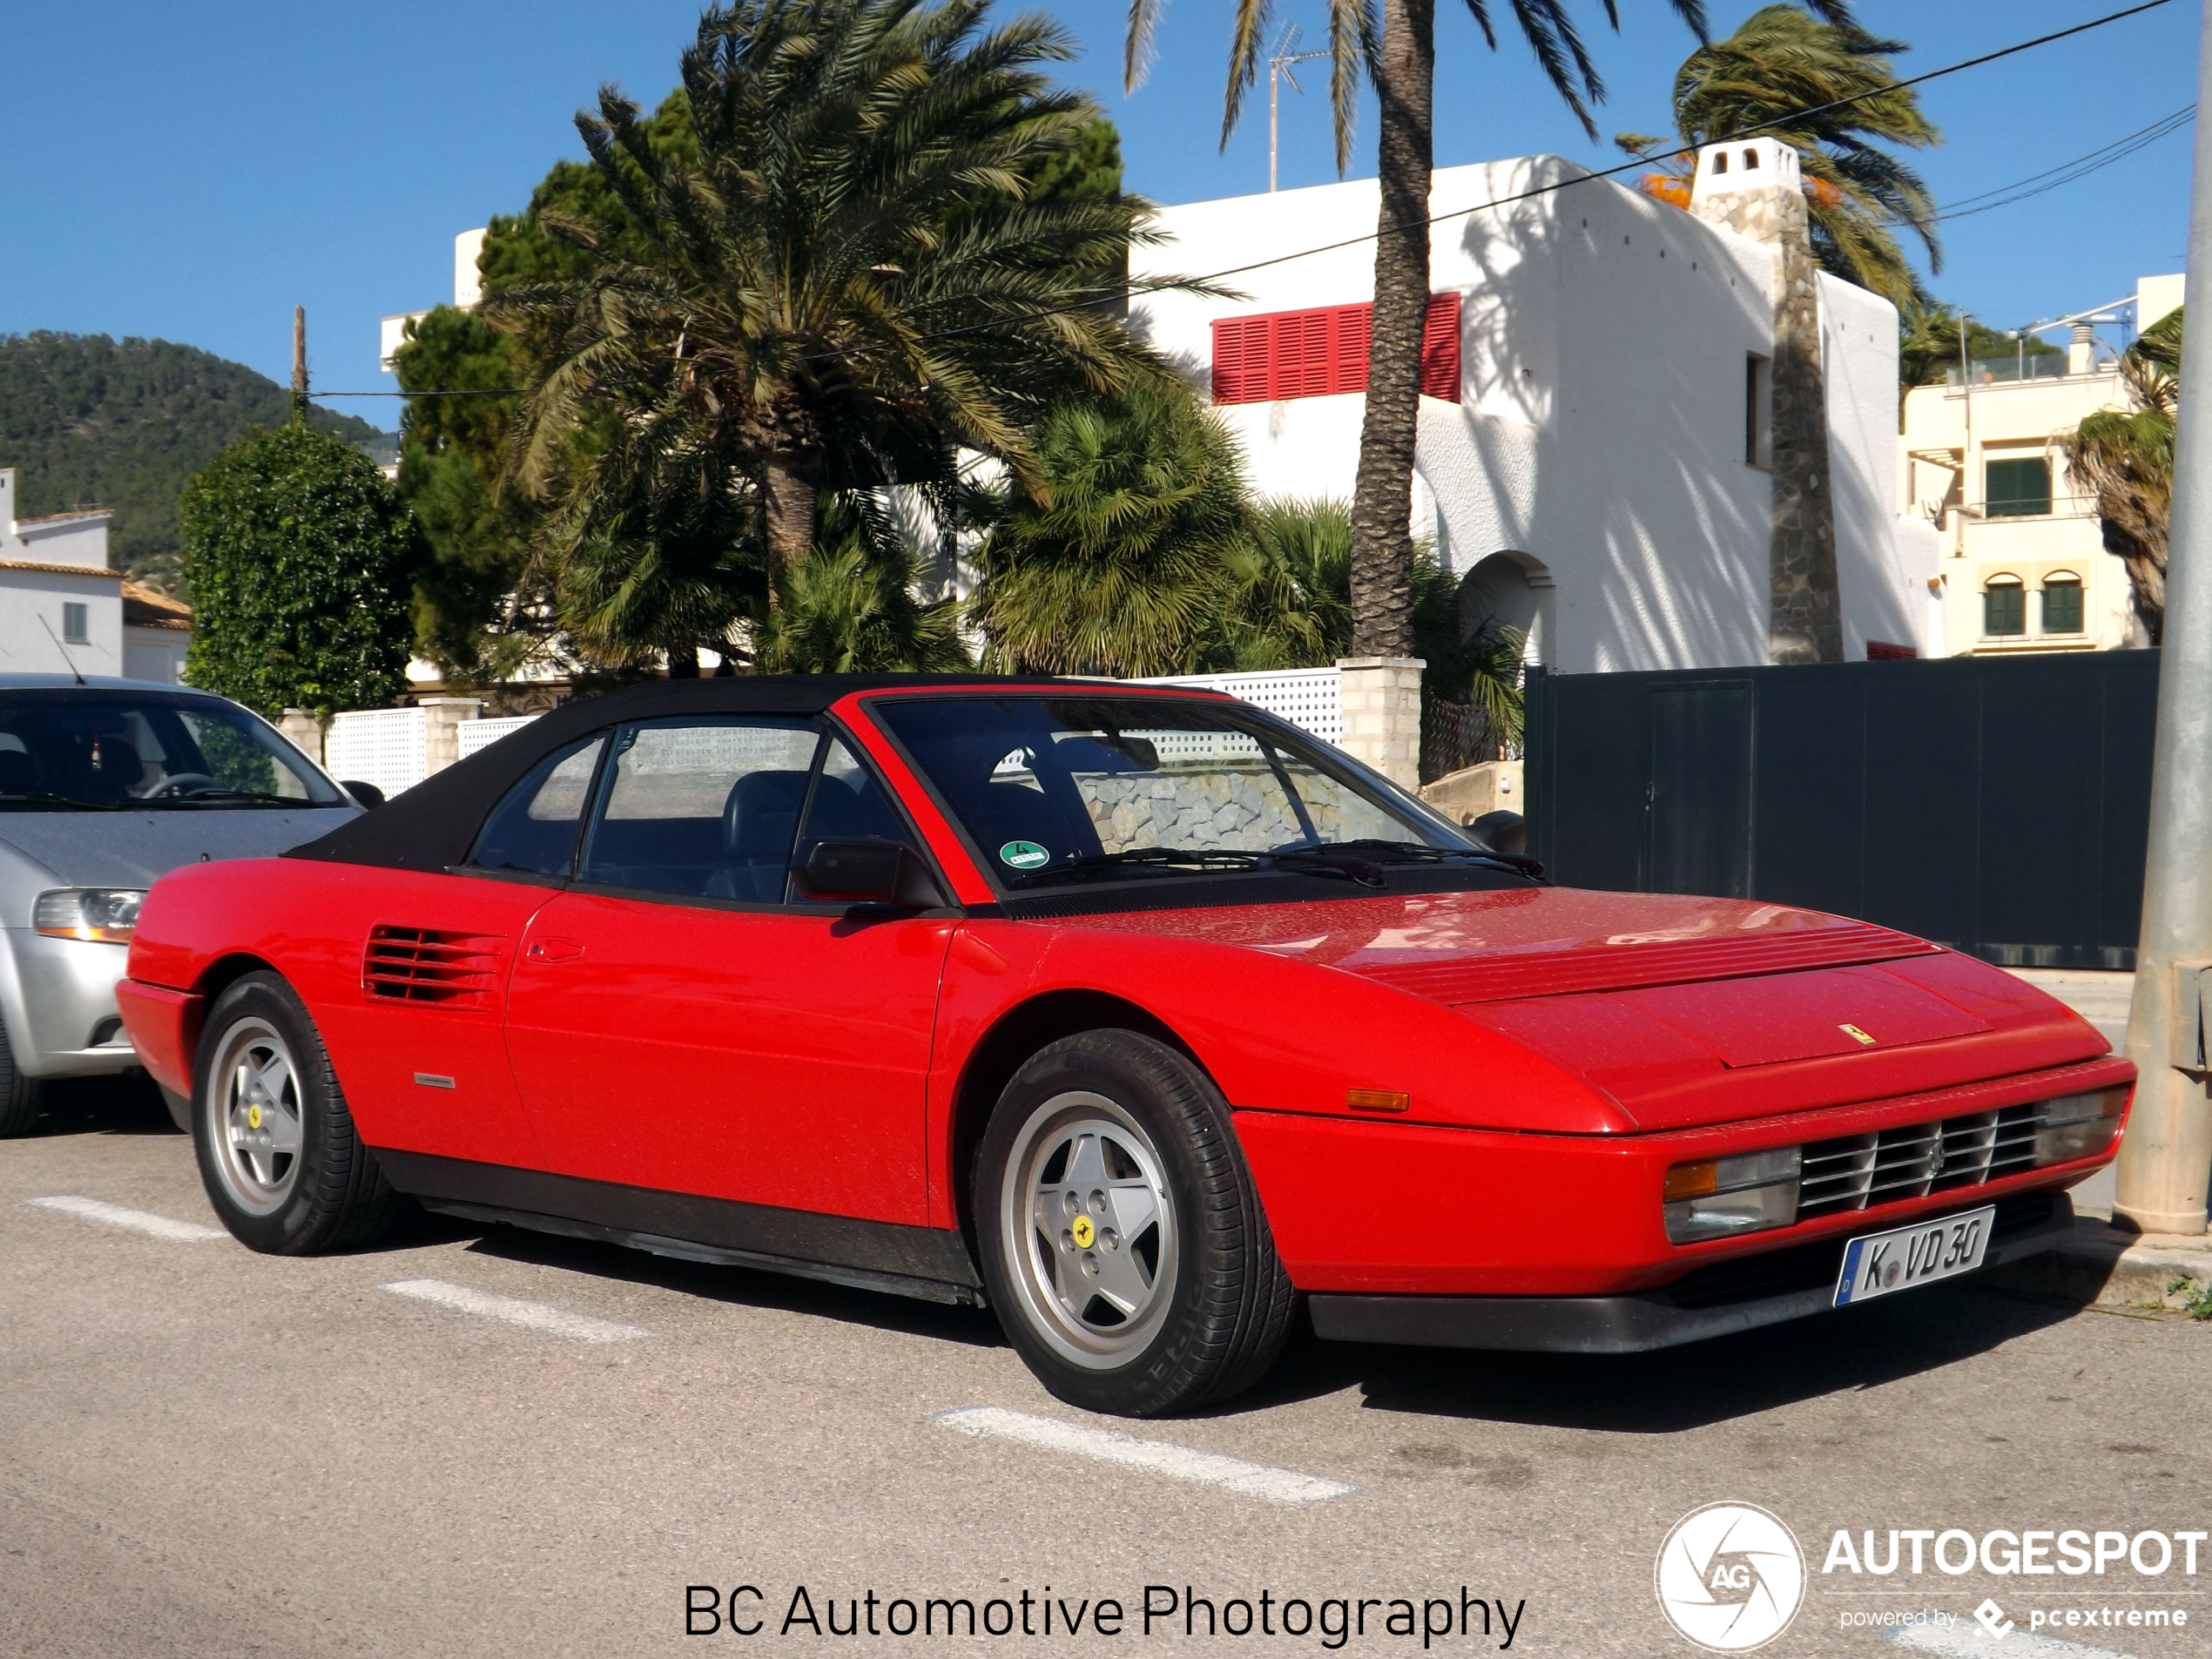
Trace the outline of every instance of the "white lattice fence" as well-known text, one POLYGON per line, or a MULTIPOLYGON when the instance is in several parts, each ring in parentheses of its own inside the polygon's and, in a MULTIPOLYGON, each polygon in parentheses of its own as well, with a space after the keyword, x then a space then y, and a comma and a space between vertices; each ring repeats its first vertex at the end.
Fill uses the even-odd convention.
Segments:
POLYGON ((413 786, 427 775, 427 718, 424 710, 411 707, 337 713, 333 720, 325 741, 325 768, 338 779, 366 781, 389 797, 413 786))
POLYGON ((1136 684, 1169 685, 1219 691, 1252 704, 1333 745, 1341 745, 1345 733, 1339 671, 1333 667, 1160 678, 1131 682, 1136 684))
POLYGON ((455 727, 459 758, 465 759, 486 746, 526 726, 538 718, 536 714, 461 721, 455 727))

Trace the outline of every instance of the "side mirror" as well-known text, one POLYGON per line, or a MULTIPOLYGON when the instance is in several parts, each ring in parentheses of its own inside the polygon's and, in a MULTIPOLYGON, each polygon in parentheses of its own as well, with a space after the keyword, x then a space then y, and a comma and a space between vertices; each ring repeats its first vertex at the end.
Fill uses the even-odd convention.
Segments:
POLYGON ((373 810, 386 804, 386 798, 382 791, 374 785, 357 780, 341 780, 339 786, 363 810, 373 810))
POLYGON ((826 840, 815 843, 808 851, 797 883, 800 897, 819 901, 890 905, 921 908, 939 907, 946 901, 929 867, 912 849, 900 843, 877 840, 826 840))

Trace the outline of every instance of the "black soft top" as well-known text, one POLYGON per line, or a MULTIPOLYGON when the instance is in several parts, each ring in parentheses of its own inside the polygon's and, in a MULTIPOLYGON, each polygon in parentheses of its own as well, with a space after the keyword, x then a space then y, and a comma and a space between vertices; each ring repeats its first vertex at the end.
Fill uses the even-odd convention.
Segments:
POLYGON ((1117 682, 979 675, 853 674, 774 677, 724 677, 651 681, 563 705, 400 794, 385 806, 349 820, 327 835, 293 848, 282 856, 406 870, 439 873, 464 861, 480 828, 495 806, 544 756, 590 734, 626 721, 687 715, 738 714, 819 715, 847 694, 860 691, 924 688, 1050 691, 1062 693, 1156 690, 1117 682))

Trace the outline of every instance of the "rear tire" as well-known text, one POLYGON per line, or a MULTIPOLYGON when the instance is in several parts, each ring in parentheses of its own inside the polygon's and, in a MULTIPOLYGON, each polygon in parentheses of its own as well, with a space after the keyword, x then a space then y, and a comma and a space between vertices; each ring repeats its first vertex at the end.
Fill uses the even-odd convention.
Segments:
POLYGON ((1049 1044, 1023 1065, 1004 1091, 977 1150, 972 1193, 985 1280, 1008 1339, 1047 1388, 1063 1401, 1096 1412, 1147 1418, 1189 1409, 1251 1386, 1274 1362, 1291 1331, 1297 1296, 1282 1267, 1222 1096, 1201 1070, 1177 1049, 1132 1031, 1106 1028, 1049 1044))
POLYGON ((287 1255, 318 1254, 366 1244, 387 1230, 400 1204, 368 1149, 361 1143, 325 1048, 303 1003, 280 975, 263 971, 239 979, 217 998, 203 1027, 191 1117, 195 1155, 211 1204, 232 1235, 259 1252, 287 1255))
POLYGON ((26 1076, 17 1069, 3 1023, 0 1025, 0 1139, 18 1137, 28 1134, 40 1116, 44 1090, 41 1080, 26 1076))

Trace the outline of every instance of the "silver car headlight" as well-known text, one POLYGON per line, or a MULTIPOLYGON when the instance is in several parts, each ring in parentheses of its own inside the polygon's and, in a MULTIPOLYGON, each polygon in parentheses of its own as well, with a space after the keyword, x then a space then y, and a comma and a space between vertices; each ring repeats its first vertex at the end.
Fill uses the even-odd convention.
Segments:
POLYGON ((33 927, 39 934, 95 942, 129 943, 147 892, 142 889, 56 889, 38 895, 34 907, 33 927))

